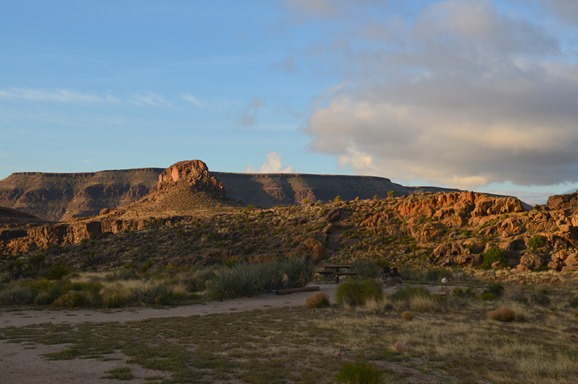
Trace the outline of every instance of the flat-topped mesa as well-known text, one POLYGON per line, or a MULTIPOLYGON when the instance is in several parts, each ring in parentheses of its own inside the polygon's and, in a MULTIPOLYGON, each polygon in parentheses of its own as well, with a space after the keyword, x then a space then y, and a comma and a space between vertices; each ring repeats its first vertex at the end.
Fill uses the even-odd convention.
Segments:
POLYGON ((222 183, 210 174, 207 166, 203 161, 197 160, 190 160, 178 162, 166 169, 159 175, 157 187, 158 191, 165 191, 175 187, 185 185, 196 191, 206 192, 217 198, 225 198, 225 193, 224 188, 222 183))

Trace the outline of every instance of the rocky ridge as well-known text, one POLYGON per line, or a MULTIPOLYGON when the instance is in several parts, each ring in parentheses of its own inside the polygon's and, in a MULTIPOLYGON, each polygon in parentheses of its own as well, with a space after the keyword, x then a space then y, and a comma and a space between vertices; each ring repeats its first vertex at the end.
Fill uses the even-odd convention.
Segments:
MULTIPOLYGON (((384 197, 341 199, 323 202, 301 195, 302 204, 261 209, 239 204, 228 198, 223 182, 217 179, 202 161, 192 160, 178 163, 159 173, 150 192, 137 201, 121 207, 101 210, 99 215, 62 223, 43 223, 25 215, 16 215, 24 221, 17 228, 4 225, 0 243, 0 253, 12 257, 33 252, 50 252, 54 245, 59 247, 58 255, 81 266, 87 254, 114 255, 114 264, 103 263, 109 266, 155 262, 190 263, 213 263, 231 257, 261 260, 290 255, 305 255, 315 262, 324 260, 345 261, 382 258, 395 265, 423 265, 478 267, 484 263, 485 253, 493 249, 500 251, 503 258, 492 263, 491 268, 497 271, 578 271, 578 208, 573 208, 572 197, 557 199, 562 202, 530 210, 518 198, 490 196, 474 192, 424 193, 384 197), (87 241, 96 249, 87 250, 87 241)), ((261 184, 274 189, 283 179, 288 183, 315 183, 307 178, 291 180, 291 175, 262 175, 261 184)), ((278 191, 278 197, 289 191, 303 190, 297 185, 278 191)))
MULTIPOLYGON (((35 172, 15 173, 0 181, 0 205, 26 212, 48 221, 65 221, 97 215, 104 209, 113 209, 126 206, 139 200, 157 187, 160 176, 165 187, 169 187, 176 181, 172 179, 172 173, 180 166, 184 166, 188 162, 180 162, 165 170, 161 168, 150 168, 94 172, 90 173, 41 173, 35 172)), ((269 208, 280 205, 287 206, 306 202, 327 201, 332 200, 339 196, 346 201, 358 197, 365 199, 375 196, 386 197, 391 190, 397 196, 427 191, 450 191, 443 189, 428 187, 405 187, 381 177, 300 174, 256 174, 211 172, 211 176, 220 182, 227 198, 258 207, 269 208)), ((217 192, 213 185, 211 192, 217 192)))

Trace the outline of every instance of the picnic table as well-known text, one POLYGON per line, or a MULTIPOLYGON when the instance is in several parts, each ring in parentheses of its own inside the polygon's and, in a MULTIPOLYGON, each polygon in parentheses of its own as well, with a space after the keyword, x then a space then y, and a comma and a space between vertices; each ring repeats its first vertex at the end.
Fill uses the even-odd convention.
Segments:
POLYGON ((348 264, 327 264, 325 265, 321 265, 315 272, 322 275, 330 275, 330 276, 334 275, 336 284, 339 284, 339 280, 340 276, 347 276, 358 275, 358 272, 352 270, 355 266, 348 264))

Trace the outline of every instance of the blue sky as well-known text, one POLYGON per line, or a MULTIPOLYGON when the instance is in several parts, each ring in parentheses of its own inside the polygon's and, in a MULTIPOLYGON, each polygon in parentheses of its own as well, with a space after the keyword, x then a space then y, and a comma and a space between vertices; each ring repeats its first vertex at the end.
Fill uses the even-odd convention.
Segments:
POLYGON ((530 203, 545 201, 545 197, 578 187, 578 2, 570 0, 437 0, 246 0, 242 1, 150 0, 83 1, 3 0, 0 18, 0 179, 19 171, 71 172, 146 167, 165 167, 184 159, 202 159, 214 171, 243 172, 248 171, 378 175, 405 185, 435 185, 517 195, 530 203))

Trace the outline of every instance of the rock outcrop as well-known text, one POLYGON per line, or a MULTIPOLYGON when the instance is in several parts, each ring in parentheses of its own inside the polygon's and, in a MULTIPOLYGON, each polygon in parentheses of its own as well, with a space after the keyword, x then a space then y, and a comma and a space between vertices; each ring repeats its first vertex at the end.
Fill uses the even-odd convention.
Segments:
POLYGON ((216 198, 221 199, 225 197, 225 191, 222 183, 210 174, 207 165, 203 162, 199 160, 190 160, 176 163, 165 170, 158 176, 157 191, 165 191, 180 186, 185 186, 195 191, 206 192, 216 198))
POLYGON ((571 194, 556 195, 550 196, 547 201, 547 207, 552 210, 565 209, 578 210, 578 192, 575 192, 571 194))

